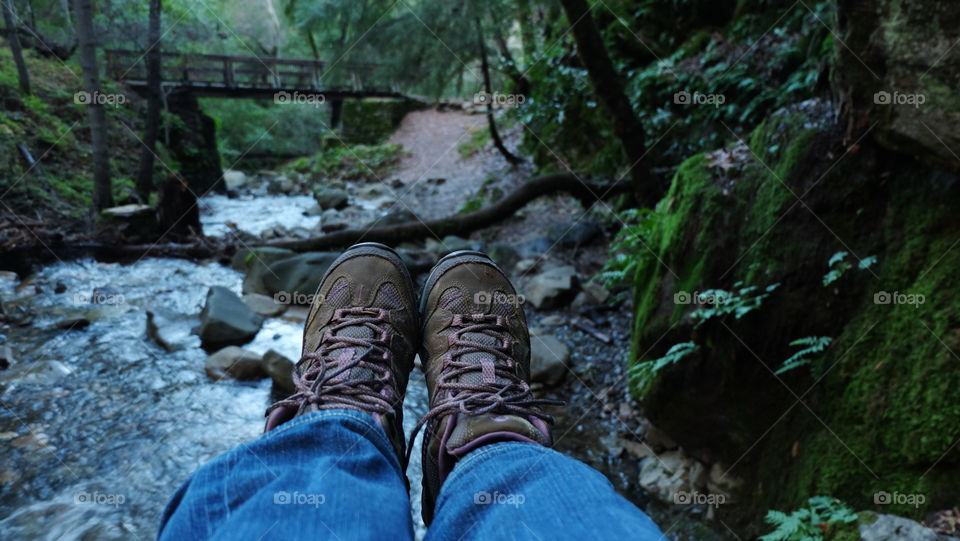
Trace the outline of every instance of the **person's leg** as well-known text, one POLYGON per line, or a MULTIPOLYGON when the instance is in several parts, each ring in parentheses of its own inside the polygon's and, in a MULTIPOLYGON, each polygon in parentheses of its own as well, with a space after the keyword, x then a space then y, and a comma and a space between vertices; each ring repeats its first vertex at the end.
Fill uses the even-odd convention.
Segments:
POLYGON ((638 508, 615 492, 610 482, 599 472, 580 462, 544 446, 526 443, 507 442, 488 445, 471 452, 458 461, 452 472, 446 479, 439 494, 433 521, 427 535, 427 540, 467 539, 629 539, 637 541, 652 541, 665 539, 659 528, 638 508))
POLYGON ((363 243, 351 247, 333 262, 321 280, 304 327, 302 356, 291 376, 297 392, 269 408, 264 436, 250 444, 236 448, 200 469, 175 495, 164 515, 160 533, 161 539, 231 539, 292 538, 297 534, 346 540, 412 537, 412 528, 406 484, 399 458, 405 455, 401 404, 419 340, 419 323, 412 280, 399 255, 381 244, 363 243))
POLYGON ((421 301, 423 340, 420 357, 427 380, 431 409, 417 425, 424 428, 423 453, 423 515, 429 537, 441 539, 478 538, 557 539, 607 538, 658 539, 661 533, 645 514, 617 494, 610 483, 598 472, 549 448, 554 443, 549 426, 553 419, 541 408, 557 402, 536 397, 530 387, 530 339, 520 297, 502 270, 482 252, 463 251, 450 254, 439 261, 426 280, 421 301))
POLYGON ((349 410, 326 410, 300 416, 268 432, 255 441, 232 450, 202 467, 178 490, 164 512, 158 537, 162 540, 237 539, 290 539, 327 538, 349 540, 372 539, 412 539, 412 525, 406 483, 394 447, 379 424, 367 413, 349 410))

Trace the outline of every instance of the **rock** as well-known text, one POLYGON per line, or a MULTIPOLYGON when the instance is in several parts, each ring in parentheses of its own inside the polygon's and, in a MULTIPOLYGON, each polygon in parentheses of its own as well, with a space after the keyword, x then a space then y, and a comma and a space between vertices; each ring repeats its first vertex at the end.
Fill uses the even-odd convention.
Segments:
POLYGON ((226 186, 228 190, 235 190, 244 186, 248 183, 248 178, 246 174, 241 171, 227 169, 229 170, 224 170, 223 177, 226 186))
POLYGON ((303 215, 312 217, 315 216, 322 216, 325 211, 318 205, 316 205, 302 212, 303 215))
POLYGON ((267 186, 267 194, 288 194, 296 190, 296 182, 283 175, 278 175, 278 176, 271 178, 267 186))
POLYGON ((956 541, 956 537, 940 534, 935 531, 912 520, 902 517, 885 514, 875 514, 876 520, 866 524, 870 520, 862 520, 859 529, 861 541, 956 541))
POLYGON ((5 382, 14 382, 22 384, 28 384, 48 386, 54 385, 65 377, 72 374, 73 370, 63 363, 55 360, 49 360, 29 363, 22 363, 12 366, 11 369, 4 371, 0 377, 0 381, 5 382))
POLYGON ((581 220, 573 223, 560 224, 549 229, 548 234, 549 240, 558 246, 565 248, 576 248, 587 244, 601 235, 602 235, 602 228, 597 224, 593 222, 581 220))
POLYGON ((292 304, 310 304, 323 275, 332 263, 341 254, 329 252, 308 252, 274 262, 269 267, 262 277, 262 282, 267 294, 274 295, 274 299, 281 303, 292 304))
POLYGON ((399 207, 394 207, 381 217, 372 221, 365 226, 368 228, 395 225, 410 222, 417 222, 418 220, 417 216, 411 211, 405 208, 399 207))
POLYGON ((287 249, 271 247, 258 247, 253 249, 240 250, 231 258, 231 267, 239 271, 245 271, 249 270, 258 264, 265 265, 278 260, 287 258, 296 255, 294 251, 287 249))
POLYGON ((584 291, 580 291, 574 298, 570 305, 574 310, 579 310, 585 308, 593 303, 593 298, 588 294, 584 291))
POLYGON ((193 334, 192 329, 196 326, 197 320, 195 318, 161 309, 152 309, 147 311, 147 334, 151 338, 166 351, 173 352, 199 346, 199 338, 193 334))
POLYGON ((204 307, 200 315, 200 324, 197 331, 203 347, 207 349, 246 343, 253 339, 262 325, 263 318, 249 309, 243 301, 227 288, 220 286, 213 286, 208 293, 204 307))
POLYGON ((12 347, 8 344, 0 345, 0 370, 5 370, 16 363, 15 353, 12 347))
POLYGON ((278 315, 283 312, 286 307, 284 304, 279 303, 272 297, 256 293, 244 293, 242 299, 247 306, 256 313, 266 317, 273 317, 278 315))
POLYGON ((550 252, 555 247, 555 243, 546 237, 540 237, 521 246, 520 249, 522 256, 526 258, 539 258, 550 252))
POLYGON ((705 485, 706 469, 701 463, 687 456, 681 450, 676 450, 649 457, 643 460, 638 484, 653 496, 666 503, 673 504, 685 504, 684 497, 702 489, 705 485))
POLYGON ((205 362, 205 371, 208 376, 215 381, 224 379, 251 380, 261 379, 267 377, 259 355, 251 351, 235 346, 228 346, 216 352, 208 357, 205 362))
POLYGON ((521 275, 525 274, 530 271, 538 265, 538 260, 531 258, 526 258, 517 262, 514 267, 514 273, 521 275))
POLYGON ((67 289, 66 285, 61 281, 57 281, 55 285, 54 291, 56 294, 60 294, 66 291, 67 289))
POLYGON ((641 421, 642 430, 645 442, 657 450, 675 449, 678 445, 670 436, 645 419, 641 421))
POLYGON ((426 183, 436 185, 441 185, 445 183, 446 182, 446 178, 428 178, 427 180, 426 178, 426 183))
POLYGON ((563 316, 555 314, 540 318, 542 319, 538 322, 542 325, 549 326, 556 326, 564 324, 566 320, 563 316))
POLYGON ((583 291, 589 295, 592 299, 598 303, 604 303, 610 296, 610 292, 604 287, 595 281, 591 280, 583 285, 583 291))
POLYGON ((553 385, 559 383, 565 375, 569 358, 569 348, 558 339, 551 334, 531 336, 531 381, 553 385))
POLYGON ((433 252, 439 256, 445 255, 452 252, 460 250, 469 250, 479 248, 478 244, 457 236, 450 235, 445 237, 440 241, 429 237, 426 242, 426 250, 433 252))
POLYGON ((265 371, 272 379, 275 385, 286 392, 291 393, 296 392, 293 382, 292 373, 295 363, 278 352, 271 349, 266 352, 262 358, 262 366, 265 371))
POLYGON ((68 316, 54 324, 55 328, 67 330, 78 330, 83 329, 90 325, 91 321, 86 317, 82 315, 74 315, 72 316, 68 316))
POLYGON ((136 204, 130 204, 101 210, 101 218, 124 236, 132 240, 143 241, 156 238, 159 233, 159 226, 155 210, 148 205, 136 204))
POLYGON ((487 255, 499 266, 504 270, 513 269, 520 259, 520 254, 512 245, 505 243, 493 243, 488 246, 487 255))
POLYGON ((314 188, 313 192, 313 196, 320 208, 325 209, 341 209, 346 207, 349 201, 349 196, 346 191, 342 189, 329 187, 321 185, 314 188))
POLYGON ((523 293, 526 299, 535 307, 539 309, 552 309, 561 307, 569 303, 576 294, 577 280, 576 269, 572 266, 563 266, 550 269, 531 278, 523 288, 523 293))

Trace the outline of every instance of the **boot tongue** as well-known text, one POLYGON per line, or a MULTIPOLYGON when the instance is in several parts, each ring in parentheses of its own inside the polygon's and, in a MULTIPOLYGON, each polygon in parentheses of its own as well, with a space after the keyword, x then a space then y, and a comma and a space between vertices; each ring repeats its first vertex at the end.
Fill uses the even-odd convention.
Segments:
MULTIPOLYGON (((333 334, 336 336, 347 337, 356 339, 369 340, 375 338, 375 332, 370 328, 363 325, 350 325, 342 328, 333 334)), ((355 359, 367 349, 361 346, 345 346, 330 350, 329 355, 341 363, 345 363, 355 359)), ((365 367, 354 367, 349 372, 335 378, 340 381, 348 379, 353 380, 361 380, 372 379, 374 376, 371 370, 365 367)))
POLYGON ((484 414, 472 416, 457 415, 454 428, 445 442, 445 448, 451 455, 460 456, 482 445, 503 441, 515 441, 550 445, 549 438, 526 419, 515 415, 484 414))

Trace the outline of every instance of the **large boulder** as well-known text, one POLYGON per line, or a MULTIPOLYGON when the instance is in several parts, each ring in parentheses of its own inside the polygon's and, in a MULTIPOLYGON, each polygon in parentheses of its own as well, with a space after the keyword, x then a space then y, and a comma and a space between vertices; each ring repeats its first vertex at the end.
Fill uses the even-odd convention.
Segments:
POLYGON ((224 379, 251 380, 264 379, 267 375, 261 363, 261 356, 251 351, 235 346, 229 346, 219 350, 208 357, 205 362, 205 371, 208 376, 215 381, 224 379))
POLYGON ((200 315, 200 324, 196 331, 204 348, 209 349, 246 343, 253 339, 259 331, 264 318, 254 312, 235 294, 230 290, 221 286, 213 286, 208 293, 204 307, 200 315))
POLYGON ((853 117, 851 125, 871 126, 871 138, 889 149, 934 162, 955 172, 960 171, 960 163, 956 154, 960 148, 960 102, 956 90, 960 84, 960 47, 955 46, 960 37, 960 2, 906 2, 902 0, 882 0, 868 1, 844 0, 839 2, 842 42, 838 37, 838 69, 833 70, 841 100, 853 117))
POLYGON ((322 277, 331 264, 339 255, 338 253, 318 252, 310 252, 273 262, 262 276, 262 282, 267 294, 272 295, 279 303, 310 304, 310 298, 316 291, 322 277))
POLYGON ((957 537, 940 534, 933 530, 913 520, 889 514, 878 514, 873 517, 868 514, 863 514, 859 525, 860 541, 957 541, 957 537))
POLYGON ((349 201, 349 196, 345 190, 321 185, 314 188, 313 193, 314 198, 321 209, 341 209, 346 207, 349 201))
POLYGON ((169 352, 177 351, 198 346, 198 339, 193 330, 197 324, 196 318, 161 309, 149 309, 147 313, 147 333, 156 343, 169 352))

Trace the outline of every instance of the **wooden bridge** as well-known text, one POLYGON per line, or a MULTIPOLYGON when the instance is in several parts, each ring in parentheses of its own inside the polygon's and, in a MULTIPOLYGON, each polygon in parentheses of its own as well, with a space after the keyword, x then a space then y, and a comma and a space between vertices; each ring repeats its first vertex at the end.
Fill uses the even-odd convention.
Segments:
MULTIPOLYGON (((303 59, 290 59, 185 53, 163 52, 161 56, 161 85, 166 93, 184 92, 201 97, 239 98, 268 98, 284 92, 290 95, 321 96, 334 102, 347 98, 381 97, 400 98, 404 96, 392 86, 376 82, 383 77, 381 66, 376 64, 339 63, 329 69, 324 61, 303 59)), ((147 72, 144 53, 135 51, 109 49, 104 51, 107 74, 113 79, 123 81, 135 90, 145 89, 147 84, 147 72)))

